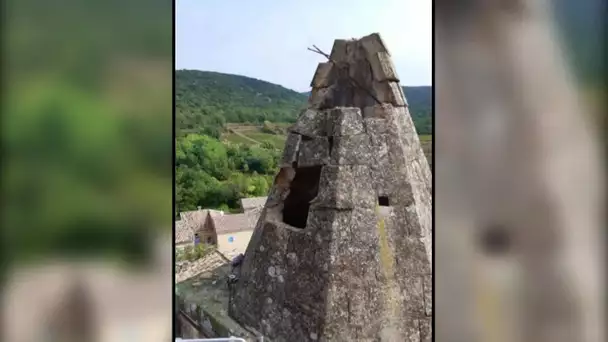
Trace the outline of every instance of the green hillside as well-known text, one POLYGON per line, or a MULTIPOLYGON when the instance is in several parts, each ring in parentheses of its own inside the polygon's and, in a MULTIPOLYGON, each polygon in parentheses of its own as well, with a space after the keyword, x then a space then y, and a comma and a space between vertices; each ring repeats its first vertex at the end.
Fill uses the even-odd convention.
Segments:
POLYGON ((191 132, 203 133, 218 138, 225 123, 261 123, 265 121, 278 122, 294 122, 297 114, 306 105, 306 97, 299 93, 275 84, 247 77, 213 72, 190 70, 177 70, 175 76, 176 132, 178 136, 191 132))
POLYGON ((418 134, 424 135, 428 134, 432 134, 432 86, 405 86, 402 87, 408 103, 410 112, 414 121, 418 134))
MULTIPOLYGON (((194 132, 213 136, 219 138, 227 123, 250 123, 261 124, 266 121, 277 123, 290 123, 294 122, 301 109, 306 106, 308 93, 299 93, 281 86, 264 81, 243 76, 195 70, 178 70, 175 75, 176 103, 176 132, 178 136, 194 132)), ((410 111, 420 134, 430 134, 432 125, 431 118, 431 87, 426 85, 421 87, 403 87, 410 106, 410 111)))
MULTIPOLYGON (((307 103, 307 95, 264 81, 242 76, 191 70, 178 70, 175 77, 176 101, 176 156, 175 160, 176 178, 176 212, 196 209, 196 207, 215 208, 227 211, 238 210, 239 199, 243 197, 264 196, 268 192, 278 168, 279 159, 284 145, 287 129, 307 103)), ((404 87, 411 111, 419 131, 425 152, 430 159, 431 142, 431 87, 404 87)))
POLYGON ((606 77, 606 53, 605 46, 606 42, 604 13, 606 13, 606 2, 602 0, 573 1, 569 0, 556 0, 552 2, 554 16, 557 22, 558 31, 563 39, 564 46, 567 50, 569 60, 580 82, 586 86, 605 87, 606 77))

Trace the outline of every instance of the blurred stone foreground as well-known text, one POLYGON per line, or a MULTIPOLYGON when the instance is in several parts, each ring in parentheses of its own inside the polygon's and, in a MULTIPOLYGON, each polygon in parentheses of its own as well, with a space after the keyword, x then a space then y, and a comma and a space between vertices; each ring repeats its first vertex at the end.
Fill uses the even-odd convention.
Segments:
POLYGON ((172 272, 172 238, 168 236, 158 239, 154 263, 149 269, 128 269, 103 261, 71 260, 56 260, 41 264, 15 269, 9 276, 3 299, 3 320, 4 332, 3 341, 24 342, 44 341, 81 342, 147 341, 170 341, 172 337, 172 299, 173 295, 172 272))
POLYGON ((435 280, 435 334, 437 341, 461 341, 600 342, 605 340, 604 238, 604 175, 597 136, 587 107, 580 100, 578 87, 569 69, 550 15, 550 1, 446 1, 435 1, 435 158, 435 241, 436 245, 435 280))

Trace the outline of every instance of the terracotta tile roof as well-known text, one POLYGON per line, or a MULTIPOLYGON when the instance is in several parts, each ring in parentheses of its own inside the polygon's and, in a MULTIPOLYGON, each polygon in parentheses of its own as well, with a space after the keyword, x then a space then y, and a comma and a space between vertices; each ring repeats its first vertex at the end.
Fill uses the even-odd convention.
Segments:
POLYGON ((210 272, 221 266, 231 263, 229 259, 228 259, 218 251, 212 251, 212 252, 200 259, 196 260, 193 262, 183 262, 176 266, 176 273, 175 282, 178 283, 191 278, 205 272, 210 272))
POLYGON ((181 219, 175 222, 175 243, 178 244, 184 243, 189 241, 193 241, 193 237, 195 232, 203 228, 204 223, 208 213, 211 211, 203 208, 198 210, 194 211, 183 212, 179 214, 181 219))
POLYGON ((246 211, 252 209, 265 207, 264 206, 267 200, 267 197, 254 197, 252 198, 242 198, 240 201, 242 209, 246 211))
POLYGON ((193 236, 193 232, 191 228, 182 220, 180 220, 175 222, 175 243, 178 244, 184 243, 192 240, 193 236))
POLYGON ((247 213, 231 214, 223 214, 220 212, 210 212, 210 215, 214 223, 217 235, 242 231, 253 230, 259 218, 262 209, 255 209, 247 213))
POLYGON ((198 209, 200 210, 190 211, 180 213, 181 220, 187 222, 190 227, 196 230, 200 229, 203 225, 208 214, 209 210, 205 209, 198 209))

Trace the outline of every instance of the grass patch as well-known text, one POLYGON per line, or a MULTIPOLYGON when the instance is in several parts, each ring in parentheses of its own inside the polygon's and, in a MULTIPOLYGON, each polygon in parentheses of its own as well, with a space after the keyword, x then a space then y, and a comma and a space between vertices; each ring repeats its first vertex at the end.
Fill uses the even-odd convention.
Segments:
POLYGON ((202 243, 195 246, 193 245, 187 246, 182 249, 178 249, 174 252, 176 252, 176 261, 189 261, 191 262, 202 258, 215 250, 215 246, 203 244, 202 243))
POLYGON ((422 143, 432 143, 432 135, 428 134, 422 134, 424 135, 419 135, 419 138, 422 143))
POLYGON ((233 133, 228 132, 222 136, 222 140, 231 143, 236 144, 253 145, 254 142, 246 138, 247 137, 258 142, 259 144, 270 143, 274 147, 278 149, 283 149, 285 144, 286 136, 282 135, 273 134, 265 133, 261 132, 259 127, 251 126, 244 127, 242 126, 237 129, 233 127, 234 130, 241 134, 241 135, 233 133), (241 136, 245 134, 245 137, 241 136))
POLYGON ((222 140, 228 142, 235 144, 242 144, 251 145, 252 143, 251 141, 239 135, 232 133, 227 133, 222 136, 222 140))
POLYGON ((247 133, 246 135, 251 138, 261 143, 268 142, 270 143, 277 148, 281 149, 285 147, 284 146, 286 138, 284 135, 277 135, 265 133, 257 132, 253 132, 251 133, 247 133))

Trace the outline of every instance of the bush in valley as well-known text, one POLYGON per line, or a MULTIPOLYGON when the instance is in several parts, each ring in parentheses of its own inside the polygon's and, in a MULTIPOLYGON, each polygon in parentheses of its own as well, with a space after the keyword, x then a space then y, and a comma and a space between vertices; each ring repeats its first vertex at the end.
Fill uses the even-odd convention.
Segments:
POLYGON ((176 207, 177 213, 189 210, 195 210, 198 206, 229 211, 233 211, 239 208, 239 200, 244 197, 265 196, 269 190, 278 167, 279 151, 273 148, 267 148, 263 146, 226 145, 211 137, 197 134, 190 134, 177 138, 175 165, 176 207))
POLYGON ((176 261, 187 261, 192 262, 202 258, 215 250, 214 246, 201 243, 197 245, 190 245, 185 247, 181 249, 176 250, 176 261))

